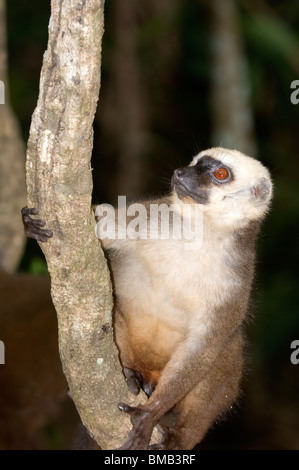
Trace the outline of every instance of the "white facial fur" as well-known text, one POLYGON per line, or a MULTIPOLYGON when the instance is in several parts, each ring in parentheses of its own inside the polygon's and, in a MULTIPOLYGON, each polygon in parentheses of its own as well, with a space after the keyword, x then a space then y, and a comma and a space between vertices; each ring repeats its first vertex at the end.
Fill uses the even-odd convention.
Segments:
MULTIPOLYGON (((203 206, 204 214, 213 219, 213 223, 219 223, 223 226, 235 228, 245 226, 252 220, 262 219, 268 210, 272 195, 272 184, 269 171, 257 160, 247 156, 236 150, 231 150, 223 148, 212 148, 201 152, 195 156, 189 166, 194 166, 202 156, 209 156, 220 161, 231 169, 234 177, 231 182, 220 184, 211 184, 209 187, 209 202, 203 206)), ((175 194, 174 196, 175 202, 186 203, 192 203, 192 198, 183 198, 182 202, 175 194)))

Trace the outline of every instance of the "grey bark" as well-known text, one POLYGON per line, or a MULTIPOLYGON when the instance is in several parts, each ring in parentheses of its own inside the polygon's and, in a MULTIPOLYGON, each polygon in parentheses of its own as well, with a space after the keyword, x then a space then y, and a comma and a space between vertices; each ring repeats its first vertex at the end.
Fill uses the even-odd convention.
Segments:
POLYGON ((101 47, 104 2, 100 0, 79 1, 63 0, 52 0, 48 47, 45 54, 41 74, 39 99, 32 119, 26 164, 27 170, 28 206, 39 208, 39 216, 47 221, 47 227, 53 231, 53 238, 41 246, 46 257, 51 278, 52 298, 58 317, 60 355, 72 397, 84 424, 102 448, 116 448, 123 442, 130 428, 129 418, 121 414, 117 408, 119 400, 137 403, 129 398, 125 382, 122 376, 117 350, 113 342, 111 314, 112 302, 110 276, 102 251, 95 236, 95 224, 91 208, 92 179, 90 162, 93 139, 92 126, 97 103, 100 83, 101 47))
POLYGON ((7 68, 6 35, 5 0, 0 0, 0 80, 4 83, 5 95, 5 103, 0 105, 0 216, 0 267, 7 272, 14 272, 17 268, 24 249, 25 238, 20 216, 20 208, 24 205, 26 200, 25 181, 25 147, 23 143, 18 123, 9 103, 8 93, 7 68))

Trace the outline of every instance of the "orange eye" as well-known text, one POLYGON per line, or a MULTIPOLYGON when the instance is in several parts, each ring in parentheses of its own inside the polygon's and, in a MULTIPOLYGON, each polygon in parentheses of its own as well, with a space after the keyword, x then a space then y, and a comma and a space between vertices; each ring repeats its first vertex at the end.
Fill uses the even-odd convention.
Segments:
POLYGON ((218 180, 224 180, 228 178, 229 177, 229 173, 227 169, 223 168, 218 168, 214 173, 215 178, 218 180))

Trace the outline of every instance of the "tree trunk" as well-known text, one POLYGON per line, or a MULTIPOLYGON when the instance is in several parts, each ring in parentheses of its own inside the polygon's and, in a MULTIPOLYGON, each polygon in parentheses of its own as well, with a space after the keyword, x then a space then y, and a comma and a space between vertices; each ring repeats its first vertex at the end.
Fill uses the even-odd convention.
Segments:
POLYGON ((146 91, 139 64, 137 47, 138 29, 138 20, 137 16, 138 4, 135 0, 117 0, 112 3, 112 23, 111 27, 114 33, 115 46, 113 50, 110 70, 111 74, 106 91, 106 99, 103 105, 103 114, 98 117, 113 143, 114 141, 117 167, 114 188, 117 195, 126 195, 129 201, 141 196, 141 190, 144 189, 147 172, 145 155, 148 151, 149 140, 148 131, 148 106, 146 98, 146 91))
POLYGON ((18 123, 11 109, 8 98, 7 70, 6 35, 5 0, 0 0, 0 80, 4 83, 5 95, 5 104, 0 104, 0 215, 0 265, 3 270, 10 273, 14 272, 17 268, 24 249, 25 239, 22 224, 20 217, 20 209, 25 203, 26 198, 25 183, 25 148, 22 139, 18 123))
POLYGON ((211 55, 211 88, 213 131, 212 141, 214 145, 235 148, 252 156, 256 154, 256 148, 254 136, 253 119, 250 102, 250 93, 246 58, 243 51, 236 7, 234 0, 213 1, 207 2, 210 9, 211 21, 210 37, 211 55))
POLYGON ((92 177, 90 163, 93 139, 92 126, 97 103, 100 83, 101 47, 104 2, 100 0, 90 0, 86 2, 74 2, 70 0, 52 0, 48 48, 45 54, 41 74, 39 100, 32 119, 28 145, 27 166, 28 205, 38 208, 40 217, 47 221, 47 227, 53 231, 53 238, 41 245, 47 261, 52 283, 51 289, 53 301, 58 317, 60 355, 71 394, 83 422, 97 442, 103 448, 116 448, 125 440, 130 426, 129 418, 122 415, 117 408, 117 403, 122 400, 134 403, 128 396, 126 385, 121 373, 117 351, 113 341, 111 317, 112 301, 110 277, 106 262, 95 235, 95 224, 91 208, 92 177))

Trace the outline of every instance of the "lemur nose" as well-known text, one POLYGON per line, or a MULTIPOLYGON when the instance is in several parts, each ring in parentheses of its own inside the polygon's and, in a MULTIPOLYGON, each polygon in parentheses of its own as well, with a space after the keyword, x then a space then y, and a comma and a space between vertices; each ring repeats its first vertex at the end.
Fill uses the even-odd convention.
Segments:
POLYGON ((180 168, 178 169, 176 169, 174 173, 174 178, 177 180, 179 180, 183 178, 185 173, 184 170, 185 169, 180 168))

